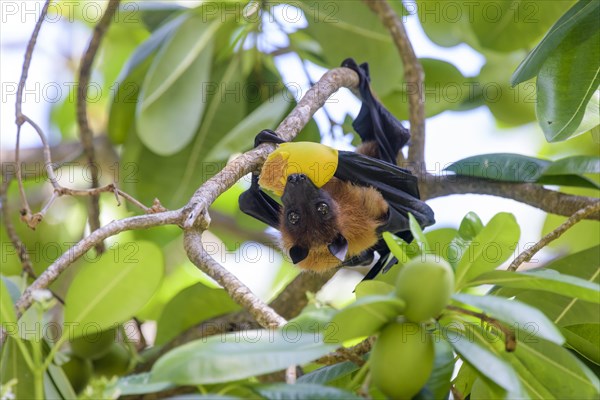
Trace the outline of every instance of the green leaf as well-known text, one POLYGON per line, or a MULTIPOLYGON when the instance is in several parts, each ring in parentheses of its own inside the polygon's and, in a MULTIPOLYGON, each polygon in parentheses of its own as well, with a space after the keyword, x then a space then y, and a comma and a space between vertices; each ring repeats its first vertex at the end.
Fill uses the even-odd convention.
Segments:
POLYGON ((17 319, 13 303, 10 296, 10 293, 4 281, 4 279, 0 279, 0 319, 2 328, 8 332, 13 330, 12 328, 16 326, 17 319))
POLYGON ((482 339, 475 341, 469 336, 465 336, 464 332, 458 337, 452 336, 448 336, 449 332, 446 329, 443 333, 446 339, 460 356, 464 360, 468 363, 481 374, 508 392, 520 392, 521 389, 518 377, 512 367, 504 360, 500 356, 496 355, 493 348, 482 339), (481 344, 477 343, 482 340, 481 344))
POLYGON ((324 399, 339 400, 359 400, 363 398, 349 391, 336 388, 310 383, 298 383, 291 385, 283 383, 276 383, 272 384, 252 386, 252 389, 263 398, 270 400, 320 400, 324 399))
POLYGON ((559 399, 568 398, 576 399, 597 398, 599 389, 598 378, 582 363, 576 357, 563 347, 540 339, 519 342, 516 348, 515 355, 525 366, 530 371, 534 371, 535 375, 551 393, 559 399))
POLYGON ((372 78, 371 84, 375 92, 380 96, 384 96, 392 90, 391 82, 401 82, 403 74, 402 64, 397 50, 388 32, 382 25, 378 17, 362 2, 321 2, 313 0, 305 0, 293 4, 302 9, 309 24, 305 31, 318 42, 322 48, 321 56, 325 62, 325 68, 337 67, 347 58, 354 55, 359 63, 368 61, 372 78))
POLYGON ((600 173, 600 157, 596 156, 578 155, 564 158, 555 161, 544 170, 543 175, 575 175, 589 173, 591 174, 596 173, 600 173))
POLYGON ((231 155, 252 148, 255 135, 262 130, 267 128, 274 129, 282 119, 290 105, 290 101, 294 101, 292 96, 281 91, 269 99, 247 116, 219 141, 217 145, 207 154, 206 159, 207 162, 222 160, 226 160, 231 155))
MULTIPOLYGON (((218 90, 209 92, 207 101, 208 105, 201 125, 191 144, 175 154, 167 157, 158 155, 144 146, 136 135, 130 135, 125 145, 121 163, 125 168, 123 188, 126 192, 146 204, 151 204, 158 195, 162 204, 169 209, 180 208, 202 183, 224 167, 224 163, 208 163, 203 159, 209 150, 231 129, 241 120, 246 111, 246 103, 238 101, 236 96, 221 96, 218 90), (175 175, 179 179, 172 179, 175 175)), ((235 57, 224 64, 215 65, 211 73, 215 88, 225 85, 229 87, 242 87, 243 80, 239 73, 239 58, 235 57)))
POLYGON ((373 295, 386 295, 395 291, 395 287, 385 282, 370 280, 362 281, 355 288, 356 299, 373 295))
POLYGON ((349 375, 358 370, 361 367, 350 361, 347 361, 336 364, 330 365, 317 369, 299 377, 296 383, 301 383, 306 384, 310 383, 315 384, 324 384, 349 375))
POLYGON ((480 275, 475 279, 468 283, 469 286, 475 286, 489 284, 504 287, 546 291, 591 302, 600 303, 600 285, 575 277, 569 275, 561 274, 555 271, 547 269, 542 269, 523 272, 493 271, 480 275))
POLYGON ((512 251, 517 244, 520 234, 520 228, 515 219, 514 215, 507 213, 497 213, 472 241, 464 254, 458 263, 456 269, 456 287, 458 291, 468 282, 479 275, 494 269, 504 262, 512 255, 512 251))
POLYGON ((95 333, 104 330, 129 319, 147 303, 157 289, 161 281, 164 269, 162 251, 151 242, 132 242, 113 247, 96 262, 85 265, 74 278, 70 286, 65 299, 65 325, 70 326, 68 333, 70 339, 84 335, 89 331, 95 333))
POLYGON ((107 389, 111 391, 117 391, 122 396, 145 394, 159 392, 172 388, 174 384, 166 382, 150 382, 150 372, 120 377, 117 381, 110 385, 107 389))
POLYGON ((503 153, 487 154, 468 157, 453 163, 444 169, 454 172, 458 175, 470 176, 502 181, 517 182, 535 182, 542 175, 544 171, 552 162, 549 161, 517 154, 503 153))
POLYGON ((517 1, 491 0, 479 3, 470 3, 470 9, 471 27, 481 46, 494 51, 507 52, 523 49, 527 49, 538 40, 573 3, 573 1, 555 1, 549 2, 545 0, 517 1))
POLYGON ((402 264, 408 261, 409 259, 406 254, 405 249, 408 245, 404 240, 400 238, 389 232, 383 232, 382 236, 385 242, 392 254, 396 257, 398 261, 402 264))
POLYGON ((481 296, 462 294, 455 294, 452 298, 456 301, 478 308, 483 311, 488 315, 517 329, 527 331, 529 326, 535 328, 534 335, 562 345, 565 341, 558 328, 540 311, 532 307, 514 300, 510 300, 500 297, 489 295, 481 296))
MULTIPOLYGON (((592 303, 575 298, 534 290, 525 290, 514 294, 515 299, 524 302, 537 308, 544 313, 559 327, 581 324, 592 323, 598 323, 598 319, 597 312, 598 306, 596 302, 592 303)), ((567 256, 549 263, 545 268, 555 270, 565 275, 568 274, 596 284, 600 283, 600 268, 597 263, 598 257, 598 253, 600 246, 595 247, 567 256)))
POLYGON ((468 248, 472 241, 479 233, 483 228, 483 224, 478 215, 473 212, 468 212, 461 222, 457 235, 453 238, 448 247, 447 256, 448 260, 453 268, 456 269, 456 267, 468 248))
POLYGON ((409 215, 409 224, 410 230, 414 237, 415 242, 418 244, 419 249, 423 252, 428 252, 431 250, 426 236, 424 234, 418 222, 413 215, 409 212, 408 217, 409 215))
MULTIPOLYGON (((420 59, 425 75, 424 87, 425 99, 425 107, 426 117, 431 117, 447 110, 456 110, 466 101, 471 97, 470 90, 466 89, 467 85, 467 80, 458 69, 452 64, 442 60, 426 58, 420 59)), ((404 83, 403 77, 397 83, 391 82, 391 86, 395 89, 380 99, 393 115, 402 120, 409 120, 409 112, 407 104, 409 94, 412 88, 404 83)))
POLYGON ((444 169, 454 172, 458 175, 471 176, 501 181, 546 184, 557 184, 567 186, 575 186, 591 188, 595 189, 599 187, 596 183, 579 174, 594 173, 600 169, 600 158, 595 156, 574 156, 552 161, 515 154, 507 153, 500 153, 496 154, 487 154, 468 157, 457 161, 444 169))
POLYGON ((322 356, 335 349, 335 345, 324 344, 320 339, 320 335, 306 334, 290 336, 283 330, 268 331, 264 330, 251 330, 216 336, 194 341, 181 346, 163 355, 154 365, 151 372, 151 382, 171 382, 182 385, 196 385, 231 381, 282 370, 292 365, 300 365, 311 361, 322 356))
POLYGON ((474 239, 480 232, 484 226, 481 220, 477 214, 473 212, 468 212, 462 220, 459 226, 458 233, 462 238, 469 241, 474 239))
MULTIPOLYGON (((45 381, 46 391, 48 391, 48 387, 51 386, 58 392, 58 398, 63 399, 73 399, 77 398, 77 396, 63 369, 51 362, 46 372, 45 381)), ((52 398, 46 392, 46 398, 48 399, 52 398)))
POLYGON ((219 20, 207 24, 204 16, 199 15, 191 17, 181 24, 177 31, 161 49, 154 59, 142 86, 136 110, 136 124, 139 137, 148 148, 157 154, 165 156, 174 154, 186 147, 193 138, 203 115, 206 104, 209 78, 213 55, 214 37, 219 26, 219 20))
POLYGON ((589 324, 584 324, 572 325, 561 328, 561 331, 567 340, 567 345, 589 360, 600 366, 600 323, 591 323, 589 324))
POLYGON ((434 367, 430 376, 425 386, 428 392, 432 393, 432 398, 437 399, 443 399, 447 398, 451 383, 451 378, 454 371, 455 363, 452 347, 446 340, 442 339, 434 341, 435 351, 434 367))
POLYGON ((330 323, 331 319, 337 311, 334 307, 309 304, 302 311, 299 315, 292 319, 285 325, 285 329, 289 330, 290 336, 294 331, 299 331, 309 333, 320 333, 326 338, 337 331, 337 328, 330 323))
MULTIPOLYGON (((19 347, 15 339, 9 336, 2 347, 0 363, 0 383, 4 384, 13 379, 17 380, 16 385, 12 389, 16 399, 35 399, 36 395, 33 384, 34 374, 27 364, 19 347)), ((28 340, 22 340, 25 349, 32 355, 32 346, 28 340)))
POLYGON ((445 0, 418 0, 415 2, 409 2, 405 4, 410 14, 417 13, 423 29, 427 35, 432 41, 440 46, 447 47, 453 47, 465 42, 472 45, 476 43, 476 39, 472 32, 470 24, 471 15, 469 12, 468 5, 458 2, 449 3, 445 0), (414 9, 416 3, 417 10, 414 9))
POLYGON ((381 328, 400 314, 404 308, 404 302, 396 297, 393 293, 389 295, 374 295, 360 298, 338 312, 331 320, 332 324, 338 329, 333 338, 328 338, 327 343, 340 343, 346 340, 370 335, 380 330, 381 328))
POLYGON ((543 175, 535 182, 538 184, 577 187, 592 189, 600 189, 600 185, 588 178, 577 175, 543 175))
POLYGON ((108 134, 113 143, 120 144, 124 143, 127 136, 131 130, 135 115, 135 111, 141 86, 156 51, 163 43, 169 39, 180 25, 188 18, 189 14, 182 14, 167 23, 157 30, 144 42, 136 49, 124 66, 115 82, 117 90, 113 92, 109 114, 108 129, 108 134))
MULTIPOLYGON (((535 112, 536 96, 536 87, 533 82, 524 84, 514 88, 509 85, 510 73, 516 66, 518 60, 514 57, 505 57, 501 58, 488 56, 488 61, 481 69, 476 82, 480 89, 483 101, 499 124, 510 127, 517 127, 537 120, 535 112)), ((478 91, 473 94, 477 95, 478 91)))
POLYGON ((570 31, 587 17, 596 14, 599 7, 600 3, 594 0, 581 0, 576 3, 555 23, 537 46, 532 50, 515 71, 510 82, 513 86, 530 79, 536 76, 549 55, 555 50, 570 31))
POLYGON ((451 248, 453 240, 455 239, 458 234, 457 230, 453 228, 442 228, 428 231, 425 235, 430 246, 432 252, 437 255, 442 257, 447 260, 449 260, 449 252, 451 248))
POLYGON ((157 332, 155 341, 158 346, 166 343, 172 339, 179 333, 205 320, 221 315, 236 311, 240 309, 239 305, 232 300, 225 290, 221 289, 210 288, 203 284, 199 283, 186 288, 179 293, 165 306, 157 323, 157 332))
MULTIPOLYGON (((557 48, 553 50, 544 63, 539 72, 537 82, 537 116, 548 142, 555 142, 564 140, 587 131, 591 128, 587 123, 580 128, 585 115, 587 106, 600 85, 600 66, 597 61, 600 57, 600 22, 595 14, 590 14, 583 19, 570 31, 557 48)), ((595 113, 597 119, 597 107, 595 113)))

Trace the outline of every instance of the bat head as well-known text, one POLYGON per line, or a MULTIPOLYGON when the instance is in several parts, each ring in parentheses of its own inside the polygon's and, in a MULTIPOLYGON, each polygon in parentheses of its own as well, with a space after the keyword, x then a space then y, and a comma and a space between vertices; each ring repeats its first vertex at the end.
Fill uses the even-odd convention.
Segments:
POLYGON ((319 189, 305 174, 292 174, 288 176, 284 191, 281 198, 283 203, 280 227, 284 243, 284 247, 288 250, 293 263, 311 269, 331 268, 338 265, 345 259, 348 249, 348 242, 340 232, 338 225, 338 205, 325 189, 319 189))

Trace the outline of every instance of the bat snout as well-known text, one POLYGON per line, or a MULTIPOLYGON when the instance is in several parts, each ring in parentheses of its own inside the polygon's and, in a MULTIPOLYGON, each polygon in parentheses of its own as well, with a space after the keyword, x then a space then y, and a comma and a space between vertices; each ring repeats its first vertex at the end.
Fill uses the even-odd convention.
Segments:
POLYGON ((290 174, 287 179, 287 182, 293 184, 297 184, 303 182, 304 182, 308 179, 306 175, 297 173, 293 174, 290 174))

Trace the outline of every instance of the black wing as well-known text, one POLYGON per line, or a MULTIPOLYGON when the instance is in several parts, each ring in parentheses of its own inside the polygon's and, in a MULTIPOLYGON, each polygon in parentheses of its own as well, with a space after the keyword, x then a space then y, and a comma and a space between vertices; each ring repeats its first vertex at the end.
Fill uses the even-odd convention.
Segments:
POLYGON ((281 206, 280 204, 260 189, 258 182, 258 175, 254 174, 253 173, 251 187, 246 191, 241 194, 238 201, 241 211, 277 229, 279 228, 279 218, 281 206))
MULTIPOLYGON (((241 194, 238 200, 239 206, 241 211, 261 221, 274 228, 279 229, 279 217, 281 208, 280 204, 261 190, 258 182, 259 176, 253 173, 252 178, 251 186, 248 190, 241 194)), ((263 143, 284 143, 285 141, 278 136, 273 130, 265 129, 255 136, 254 148, 263 143)))
POLYGON ((341 65, 354 70, 359 76, 359 90, 363 103, 359 113, 353 123, 353 127, 360 136, 363 142, 376 141, 378 145, 381 159, 392 164, 396 164, 396 158, 399 151, 410 139, 410 133, 374 96, 370 88, 370 80, 368 64, 364 63, 359 66, 353 59, 347 59, 341 65))

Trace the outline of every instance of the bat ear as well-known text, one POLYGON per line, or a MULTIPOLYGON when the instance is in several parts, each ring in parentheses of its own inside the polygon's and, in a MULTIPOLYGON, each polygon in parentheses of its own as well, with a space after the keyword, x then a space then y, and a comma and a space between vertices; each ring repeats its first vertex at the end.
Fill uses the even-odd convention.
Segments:
POLYGON ((293 263, 297 264, 302 261, 307 257, 309 252, 308 249, 297 245, 295 245, 290 249, 289 253, 293 263))
POLYGON ((344 261, 348 250, 348 243, 345 237, 338 235, 334 241, 327 246, 331 254, 337 258, 341 261, 344 261))

